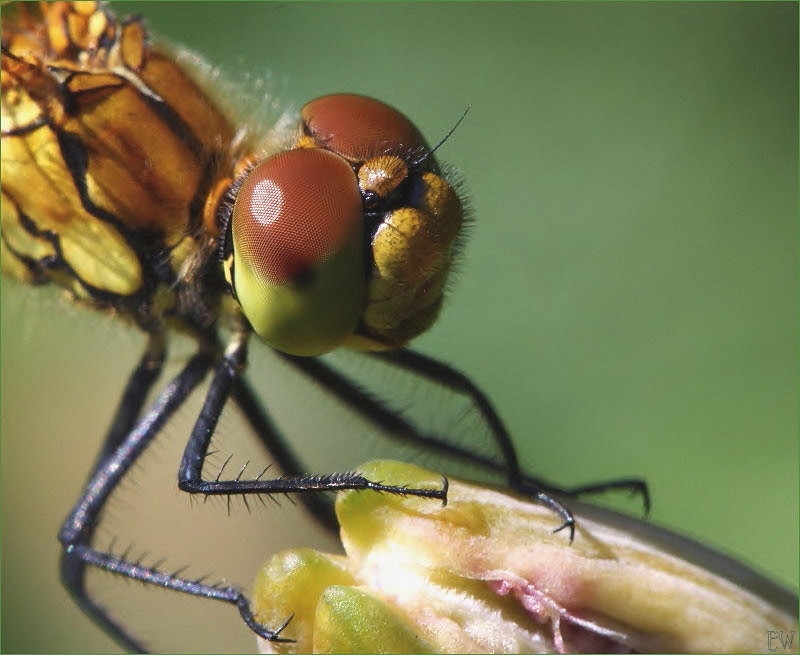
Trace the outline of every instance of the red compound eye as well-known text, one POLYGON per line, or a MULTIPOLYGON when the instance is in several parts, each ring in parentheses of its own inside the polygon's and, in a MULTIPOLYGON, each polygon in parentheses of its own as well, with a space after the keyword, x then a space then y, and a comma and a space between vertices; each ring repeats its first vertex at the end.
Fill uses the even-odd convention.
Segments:
POLYGON ((409 119, 392 107, 369 97, 351 94, 335 94, 321 97, 306 104, 302 111, 303 127, 319 146, 332 151, 353 162, 361 162, 380 155, 391 154, 406 158, 427 147, 421 134, 409 119))
POLYGON ((365 276, 362 249, 363 216, 361 198, 355 173, 344 159, 324 150, 299 149, 278 154, 262 162, 250 171, 238 191, 232 215, 232 233, 234 260, 234 288, 245 315, 260 336, 277 348, 296 354, 317 354, 337 346, 352 330, 363 311, 365 276))
POLYGON ((245 262, 268 284, 283 284, 291 281, 298 275, 315 267, 339 249, 362 219, 362 205, 356 178, 350 166, 340 158, 321 150, 293 150, 276 155, 262 162, 251 171, 239 189, 233 215, 233 236, 238 266, 245 262))

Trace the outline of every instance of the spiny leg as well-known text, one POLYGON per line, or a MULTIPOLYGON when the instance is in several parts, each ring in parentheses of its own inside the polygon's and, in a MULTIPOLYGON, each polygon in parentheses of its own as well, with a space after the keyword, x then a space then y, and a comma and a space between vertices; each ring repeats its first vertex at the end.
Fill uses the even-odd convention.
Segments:
MULTIPOLYGON (((367 490, 436 499, 446 502, 447 482, 443 477, 442 488, 415 488, 399 485, 389 485, 370 480, 356 472, 303 475, 266 479, 259 476, 253 479, 203 480, 202 475, 203 464, 207 455, 212 437, 223 409, 231 395, 236 393, 240 402, 245 400, 244 386, 236 386, 246 364, 247 333, 242 331, 233 336, 223 356, 216 364, 213 376, 202 407, 186 446, 179 470, 179 487, 185 492, 210 495, 285 494, 347 490, 367 490)), ((253 615, 248 600, 238 591, 236 597, 213 596, 236 604, 243 619, 250 628, 265 639, 273 641, 284 640, 279 636, 283 626, 277 630, 270 630, 258 622, 253 615)), ((197 595, 211 596, 210 592, 186 588, 179 589, 197 595)), ((209 588, 215 592, 224 590, 209 588)))
POLYGON ((411 421, 382 401, 363 389, 348 376, 320 359, 304 358, 278 353, 285 360, 313 380, 340 401, 377 429, 387 434, 393 439, 406 442, 438 453, 442 455, 455 457, 462 461, 496 473, 504 474, 516 466, 516 456, 513 449, 505 453, 511 457, 502 463, 449 441, 447 437, 437 433, 423 431, 411 421))
MULTIPOLYGON (((64 549, 61 559, 61 578, 67 589, 84 612, 122 646, 129 650, 143 652, 145 647, 109 616, 106 610, 89 597, 85 587, 86 566, 96 566, 141 580, 141 575, 130 575, 125 570, 127 562, 110 554, 93 549, 90 545, 98 524, 100 514, 112 492, 140 455, 170 417, 205 376, 214 360, 209 354, 201 353, 191 358, 181 373, 168 384, 144 416, 137 423, 135 408, 123 402, 119 408, 102 450, 104 456, 99 459, 81 497, 60 528, 59 537, 64 549), (128 434, 123 431, 129 426, 128 434)), ((133 373, 126 389, 127 402, 142 406, 145 398, 154 381, 147 363, 153 351, 153 337, 148 344, 148 350, 133 373)))
MULTIPOLYGON (((139 421, 129 434, 99 467, 87 486, 85 492, 63 525, 59 536, 65 550, 62 559, 62 578, 81 607, 102 627, 123 646, 131 650, 144 651, 144 647, 85 594, 84 581, 86 566, 93 566, 142 582, 192 595, 226 602, 236 606, 245 622, 254 632, 271 641, 286 641, 279 636, 286 624, 270 629, 258 622, 253 616, 248 598, 237 588, 230 586, 214 586, 161 571, 94 548, 90 546, 100 513, 113 490, 164 425, 206 375, 213 363, 214 355, 207 349, 202 349, 166 387, 143 418, 139 421)), ((203 422, 199 419, 193 435, 202 430, 203 422)), ((213 382, 208 395, 215 397, 213 382)))
POLYGON ((513 440, 488 397, 465 375, 444 363, 407 349, 368 354, 373 357, 467 398, 488 426, 492 438, 499 451, 499 457, 486 456, 455 443, 447 435, 425 431, 390 407, 385 402, 365 391, 345 374, 321 360, 281 355, 285 360, 313 379, 335 397, 392 439, 413 443, 420 447, 451 457, 489 472, 503 476, 511 488, 532 498, 551 508, 563 520, 557 531, 567 529, 573 535, 574 521, 572 514, 557 497, 602 493, 612 489, 627 489, 642 496, 646 512, 649 507, 649 497, 645 482, 639 479, 615 480, 565 489, 530 475, 521 470, 513 440))
MULTIPOLYGON (((374 357, 391 362, 457 392, 465 394, 471 399, 490 426, 496 440, 505 453, 507 448, 514 449, 513 443, 497 413, 487 396, 464 374, 442 362, 411 350, 406 349, 383 353, 371 353, 374 357)), ((530 493, 530 489, 534 488, 545 493, 575 497, 603 493, 613 490, 625 490, 641 496, 645 515, 650 510, 650 497, 646 482, 639 478, 628 478, 603 481, 565 488, 560 487, 520 471, 517 465, 518 482, 509 481, 512 486, 525 493, 530 493)))
MULTIPOLYGON (((144 416, 132 426, 130 432, 122 439, 122 435, 135 413, 135 409, 124 403, 115 419, 103 451, 107 455, 99 461, 81 497, 62 526, 59 536, 65 549, 62 559, 62 578, 80 606, 117 641, 128 649, 142 651, 143 647, 86 594, 84 582, 87 565, 97 567, 132 579, 189 594, 223 601, 235 605, 246 624, 259 635, 269 640, 284 641, 280 634, 285 625, 271 630, 254 619, 248 598, 237 588, 208 585, 149 567, 92 547, 91 543, 102 509, 116 486, 170 418, 207 374, 215 359, 216 338, 206 335, 200 350, 164 389, 144 416)), ((371 481, 356 473, 296 476, 271 480, 201 480, 201 470, 216 423, 233 388, 241 399, 248 397, 236 383, 244 366, 247 334, 238 334, 227 351, 218 362, 201 411, 186 447, 179 475, 179 486, 187 491, 212 495, 263 493, 299 493, 348 489, 365 489, 446 500, 446 480, 441 489, 414 489, 371 481)), ((160 361, 160 357, 152 358, 154 350, 151 342, 150 349, 134 372, 127 388, 128 403, 142 404, 155 378, 152 361, 160 361)))
MULTIPOLYGON (((292 477, 301 476, 307 469, 286 438, 272 421, 243 375, 234 378, 231 394, 232 399, 240 409, 252 430, 285 475, 292 477)), ((320 494, 302 494, 300 499, 315 520, 324 528, 334 535, 338 535, 339 527, 331 498, 320 494)))
MULTIPOLYGON (((145 350, 127 383, 110 428, 90 473, 89 482, 95 476, 132 430, 141 413, 148 394, 162 371, 165 357, 165 346, 163 334, 149 334, 145 350)), ((140 651, 144 649, 138 641, 129 636, 123 627, 108 615, 107 611, 90 597, 85 588, 85 563, 81 560, 70 557, 65 549, 61 556, 60 568, 62 581, 82 610, 109 635, 128 650, 140 651)))
MULTIPOLYGON (((529 496, 553 510, 562 521, 556 532, 568 528, 571 540, 574 533, 574 516, 550 491, 553 487, 540 487, 530 484, 520 470, 513 442, 505 427, 488 398, 462 374, 434 360, 425 360, 452 374, 448 384, 429 372, 415 370, 412 366, 404 365, 400 367, 427 378, 454 392, 465 393, 465 389, 469 390, 467 395, 490 427, 492 437, 500 449, 501 460, 494 459, 465 448, 448 440, 446 435, 424 431, 380 400, 367 392, 347 376, 321 360, 290 356, 280 353, 283 358, 308 376, 384 434, 395 440, 404 441, 505 477, 510 487, 529 496)), ((383 358, 391 364, 395 363, 392 355, 406 355, 409 351, 401 350, 386 354, 383 358)))
POLYGON ((162 372, 166 354, 165 337, 161 334, 149 334, 147 344, 138 364, 130 376, 123 393, 102 447, 91 470, 90 480, 97 470, 125 439, 131 431, 142 412, 146 399, 154 384, 162 372))
POLYGON ((254 494, 289 494, 313 491, 365 490, 446 500, 443 489, 423 489, 411 488, 400 485, 387 485, 370 480, 355 472, 287 476, 271 479, 259 477, 253 479, 207 480, 202 479, 202 469, 217 422, 238 378, 242 373, 246 357, 246 336, 234 336, 224 355, 216 365, 213 378, 199 415, 184 451, 179 471, 179 487, 186 492, 209 495, 254 494))

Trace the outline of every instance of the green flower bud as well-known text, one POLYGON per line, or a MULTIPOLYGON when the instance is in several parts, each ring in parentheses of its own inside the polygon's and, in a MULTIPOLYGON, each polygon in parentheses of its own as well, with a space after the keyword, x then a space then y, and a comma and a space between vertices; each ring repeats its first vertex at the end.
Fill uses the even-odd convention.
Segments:
MULTIPOLYGON (((432 500, 363 491, 342 492, 336 504, 345 556, 326 555, 304 548, 276 555, 259 573, 253 599, 259 621, 275 626, 294 616, 281 636, 296 640, 291 643, 261 643, 264 652, 555 652, 765 652, 777 646, 783 652, 797 652, 797 598, 739 564, 692 541, 618 514, 571 502, 577 523, 574 542, 564 533, 552 533, 559 522, 548 509, 507 492, 450 479, 447 506, 432 500)), ((441 475, 409 465, 387 461, 367 464, 359 470, 371 479, 418 488, 438 488, 441 475)))

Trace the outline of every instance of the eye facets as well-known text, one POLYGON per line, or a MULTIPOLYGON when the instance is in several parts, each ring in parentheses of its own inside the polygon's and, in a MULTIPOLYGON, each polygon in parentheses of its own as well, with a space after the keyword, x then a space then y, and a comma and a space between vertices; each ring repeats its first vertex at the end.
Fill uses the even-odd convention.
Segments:
POLYGON ((317 355, 337 347, 351 334, 362 314, 365 294, 362 206, 354 172, 344 160, 326 151, 298 149, 279 154, 262 162, 249 173, 239 190, 232 217, 232 239, 236 264, 233 274, 234 287, 242 309, 256 332, 274 347, 292 354, 317 355))

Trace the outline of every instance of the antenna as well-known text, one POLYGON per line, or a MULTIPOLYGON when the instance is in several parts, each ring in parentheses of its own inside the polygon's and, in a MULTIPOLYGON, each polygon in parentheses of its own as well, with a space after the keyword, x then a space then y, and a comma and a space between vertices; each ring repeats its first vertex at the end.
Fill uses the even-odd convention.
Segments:
POLYGON ((425 162, 425 160, 434 154, 451 136, 464 120, 471 109, 471 104, 469 104, 455 123, 439 142, 434 147, 428 151, 418 160, 414 162, 414 166, 418 166, 425 162))

